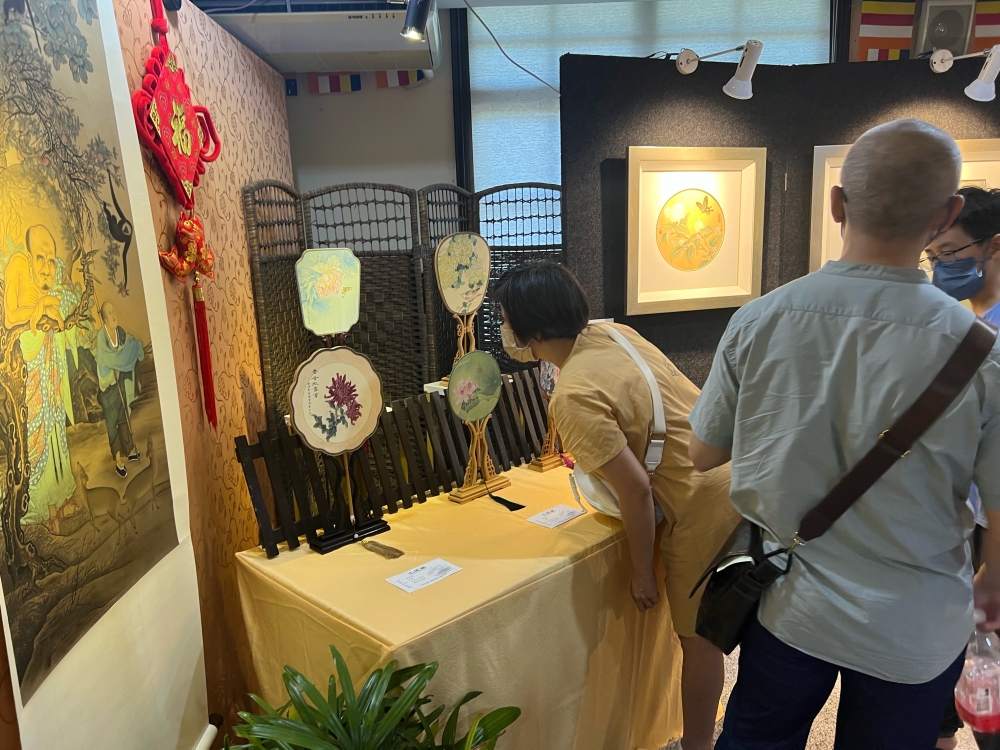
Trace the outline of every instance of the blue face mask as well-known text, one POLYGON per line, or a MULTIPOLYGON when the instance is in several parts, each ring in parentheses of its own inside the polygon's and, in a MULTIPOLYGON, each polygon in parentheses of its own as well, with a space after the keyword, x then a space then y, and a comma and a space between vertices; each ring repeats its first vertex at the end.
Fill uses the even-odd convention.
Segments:
POLYGON ((981 290, 984 284, 984 278, 981 266, 982 260, 974 258, 961 258, 947 263, 939 262, 934 265, 932 281, 933 285, 957 300, 961 301, 969 299, 981 290))

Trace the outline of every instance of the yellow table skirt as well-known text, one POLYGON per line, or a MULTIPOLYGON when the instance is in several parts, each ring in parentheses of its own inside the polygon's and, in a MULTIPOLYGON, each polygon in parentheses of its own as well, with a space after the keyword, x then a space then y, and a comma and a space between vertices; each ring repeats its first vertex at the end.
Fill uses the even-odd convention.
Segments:
POLYGON ((240 593, 256 671, 264 696, 273 706, 287 701, 281 678, 284 664, 292 665, 324 688, 333 668, 328 646, 333 643, 348 660, 356 685, 372 670, 395 658, 402 666, 438 660, 440 669, 429 687, 436 704, 455 702, 470 689, 484 692, 466 711, 479 712, 506 705, 519 706, 524 713, 498 745, 509 750, 656 750, 680 735, 680 651, 665 599, 652 611, 640 615, 629 595, 631 568, 623 526, 617 521, 592 512, 551 530, 525 522, 525 518, 560 503, 575 506, 565 468, 541 474, 522 467, 507 473, 513 484, 501 496, 527 506, 514 514, 485 497, 460 507, 442 496, 386 517, 392 529, 375 539, 407 553, 389 562, 356 544, 322 556, 304 547, 268 560, 260 548, 237 555, 240 593), (410 595, 384 580, 440 556, 463 570, 410 595))

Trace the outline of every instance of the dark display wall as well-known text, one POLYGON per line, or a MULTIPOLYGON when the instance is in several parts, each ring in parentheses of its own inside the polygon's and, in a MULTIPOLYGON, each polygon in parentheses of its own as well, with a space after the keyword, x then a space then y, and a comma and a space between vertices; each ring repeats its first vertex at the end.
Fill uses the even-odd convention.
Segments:
POLYGON ((762 287, 764 294, 808 272, 813 146, 851 143, 870 127, 899 117, 917 117, 945 129, 958 139, 1000 138, 1000 99, 985 104, 969 100, 962 91, 981 69, 982 59, 960 60, 947 74, 934 74, 925 60, 794 66, 758 66, 753 77, 754 98, 746 101, 733 100, 720 90, 735 71, 735 63, 702 63, 694 74, 682 77, 672 62, 646 59, 568 55, 561 57, 561 115, 564 245, 567 262, 587 290, 594 317, 612 317, 631 326, 659 347, 700 387, 707 376, 714 352, 734 309, 724 309, 625 317, 628 193, 626 159, 628 146, 767 147, 767 170, 762 287))

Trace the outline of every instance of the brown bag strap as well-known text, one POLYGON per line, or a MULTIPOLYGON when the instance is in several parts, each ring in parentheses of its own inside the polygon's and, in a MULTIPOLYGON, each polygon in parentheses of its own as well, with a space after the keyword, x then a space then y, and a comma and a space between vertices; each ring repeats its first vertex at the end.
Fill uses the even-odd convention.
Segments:
POLYGON ((866 492, 901 458, 907 454, 915 443, 948 407, 971 380, 993 347, 998 335, 998 330, 978 317, 958 347, 931 383, 908 410, 887 430, 881 433, 875 445, 829 493, 826 497, 803 518, 793 545, 800 544, 819 537, 866 492))

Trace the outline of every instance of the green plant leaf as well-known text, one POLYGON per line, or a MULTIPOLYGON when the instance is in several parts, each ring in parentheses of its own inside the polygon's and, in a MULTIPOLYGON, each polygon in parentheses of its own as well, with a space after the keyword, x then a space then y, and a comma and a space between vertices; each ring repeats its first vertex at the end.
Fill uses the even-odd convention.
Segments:
POLYGON ((453 708, 448 721, 445 727, 442 737, 442 742, 446 745, 451 745, 455 743, 456 739, 459 714, 461 707, 482 694, 481 691, 473 691, 466 694, 453 708))
POLYGON ((239 734, 249 739, 269 740, 305 750, 341 750, 341 747, 321 738, 317 737, 310 732, 300 723, 284 719, 244 728, 248 734, 239 734))
POLYGON ((514 707, 504 707, 493 711, 485 715, 479 723, 479 727, 483 731, 484 735, 478 742, 498 737, 519 718, 522 712, 520 708, 514 707))
POLYGON ((333 657, 340 684, 340 690, 345 702, 344 713, 350 733, 351 738, 355 744, 360 745, 362 741, 361 732, 361 714, 348 667, 345 661, 338 650, 332 644, 330 647, 333 657))
POLYGON ((304 726, 308 727, 315 733, 321 731, 319 727, 327 723, 320 711, 306 700, 306 694, 309 688, 315 689, 309 681, 295 669, 286 665, 283 680, 292 703, 287 712, 287 719, 300 721, 304 726))
MULTIPOLYGON (((393 662, 384 669, 376 669, 368 676, 361 690, 358 694, 358 704, 363 716, 367 711, 369 706, 374 692, 376 691, 376 687, 384 675, 387 670, 393 667, 393 662)), ((383 694, 379 696, 380 702, 384 695, 384 689, 383 694)))
POLYGON ((377 675, 378 679, 374 681, 370 678, 360 696, 359 703, 363 722, 366 727, 374 728, 383 709, 389 684, 397 662, 393 661, 385 669, 376 671, 372 677, 377 675))
POLYGON ((274 716, 283 715, 291 703, 286 703, 279 709, 274 709, 261 697, 252 693, 248 696, 263 709, 267 715, 274 716))
POLYGON ((322 696, 312 683, 303 675, 290 667, 286 666, 285 675, 285 684, 294 708, 298 712, 303 724, 326 736, 332 735, 342 747, 342 750, 354 750, 355 746, 348 732, 343 725, 338 714, 322 696), (314 702, 312 707, 306 702, 306 695, 314 702))
POLYGON ((388 687, 390 691, 401 686, 426 668, 427 664, 420 664, 396 670, 393 674, 388 687))
POLYGON ((438 662, 432 662, 414 677, 382 719, 377 730, 371 737, 372 743, 363 750, 377 750, 380 743, 390 735, 395 727, 416 702, 438 669, 438 662))
POLYGON ((473 750, 477 743, 475 743, 475 738, 478 732, 480 723, 483 715, 477 715, 473 721, 468 733, 464 739, 464 743, 462 743, 462 750, 473 750))

